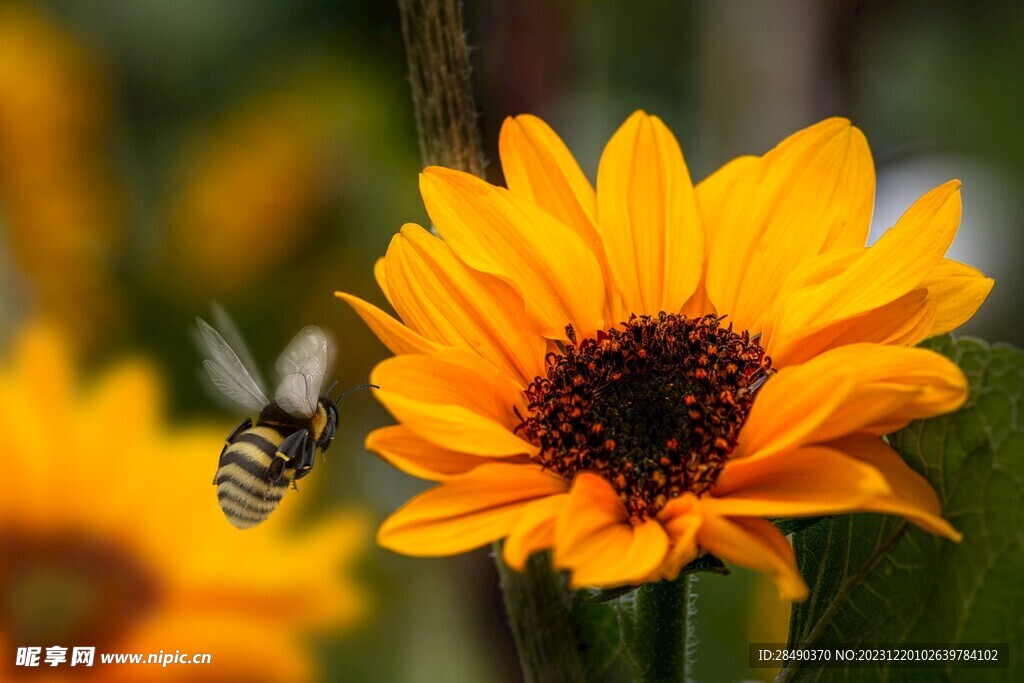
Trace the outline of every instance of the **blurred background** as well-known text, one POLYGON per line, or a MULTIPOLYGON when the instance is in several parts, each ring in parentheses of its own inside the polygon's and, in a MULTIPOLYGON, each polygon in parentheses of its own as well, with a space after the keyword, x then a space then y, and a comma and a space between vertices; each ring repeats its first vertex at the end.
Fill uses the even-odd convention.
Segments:
MULTIPOLYGON (((165 430, 208 429, 210 475, 223 437, 237 421, 203 391, 188 328, 216 299, 232 314, 265 370, 299 327, 313 323, 330 330, 339 344, 335 372, 342 388, 362 383, 386 351, 333 292, 344 289, 383 306, 371 269, 402 222, 427 220, 416 190, 419 160, 395 3, 334 0, 42 0, 0 3, 0 348, 9 360, 28 325, 47 320, 78 380, 87 384, 130 356, 147 358, 160 382, 165 430)), ((693 177, 699 180, 736 155, 765 152, 783 137, 828 115, 848 115, 868 136, 879 175, 873 236, 883 232, 917 196, 952 177, 963 180, 964 218, 951 254, 996 278, 996 290, 964 331, 995 341, 1022 342, 1020 258, 1024 241, 1024 134, 1024 12, 1018 2, 937 3, 911 0, 731 2, 521 0, 467 3, 466 20, 491 181, 502 181, 496 162, 497 133, 504 116, 530 111, 543 117, 563 136, 593 180, 602 145, 629 113, 639 107, 661 116, 680 139, 693 177)), ((436 560, 403 558, 374 547, 368 530, 352 564, 337 570, 359 586, 360 614, 293 631, 306 666, 296 680, 501 682, 521 679, 488 553, 436 560)), ((361 448, 365 434, 390 420, 366 392, 344 401, 338 440, 301 493, 301 514, 281 522, 280 536, 320 526, 340 509, 354 510, 373 526, 424 485, 386 466, 361 448)), ((746 642, 784 641, 788 612, 763 580, 740 570, 729 577, 701 577, 697 680, 767 680, 771 672, 746 669, 746 642)), ((12 572, 0 568, 0 643, 18 640, 12 572)), ((178 492, 180 505, 204 511, 198 525, 224 525, 208 482, 178 492)), ((238 633, 210 634, 215 668, 221 639, 239 639, 238 633)), ((167 453, 153 471, 176 465, 167 453)), ((338 544, 353 546, 350 527, 338 544)), ((20 614, 43 607, 19 603, 20 614)))

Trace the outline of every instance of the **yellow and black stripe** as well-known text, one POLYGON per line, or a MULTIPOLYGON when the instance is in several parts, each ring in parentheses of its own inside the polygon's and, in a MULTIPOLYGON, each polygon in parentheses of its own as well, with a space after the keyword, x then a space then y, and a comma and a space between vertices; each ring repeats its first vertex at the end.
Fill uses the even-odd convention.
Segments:
POLYGON ((264 521, 277 506, 295 475, 291 470, 284 469, 285 474, 271 483, 270 471, 280 472, 286 462, 274 463, 275 459, 282 460, 284 456, 278 455, 278 449, 284 437, 278 430, 266 426, 256 426, 240 432, 228 444, 220 459, 217 473, 214 482, 218 488, 217 494, 220 505, 229 522, 240 529, 250 528, 264 521))

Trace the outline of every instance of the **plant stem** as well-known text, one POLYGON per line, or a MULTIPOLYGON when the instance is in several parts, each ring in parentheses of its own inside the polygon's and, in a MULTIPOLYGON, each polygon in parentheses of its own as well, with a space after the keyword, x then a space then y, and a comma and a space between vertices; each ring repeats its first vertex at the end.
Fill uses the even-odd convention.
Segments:
POLYGON ((425 165, 439 165, 466 171, 482 178, 484 171, 484 160, 477 121, 477 114, 470 82, 470 66, 462 18, 462 9, 460 0, 398 0, 403 37, 406 47, 410 82, 422 157, 425 165))
POLYGON ((533 555, 522 573, 511 569, 502 560, 500 544, 495 544, 495 561, 499 572, 504 599, 526 683, 581 683, 585 680, 583 664, 580 656, 572 614, 572 596, 566 589, 563 579, 552 567, 547 553, 533 555))
POLYGON ((637 683, 656 683, 681 682, 689 679, 692 652, 695 645, 694 626, 690 619, 694 612, 695 595, 692 589, 693 574, 684 574, 675 580, 646 584, 633 593, 619 599, 618 608, 620 626, 625 655, 632 666, 637 683))

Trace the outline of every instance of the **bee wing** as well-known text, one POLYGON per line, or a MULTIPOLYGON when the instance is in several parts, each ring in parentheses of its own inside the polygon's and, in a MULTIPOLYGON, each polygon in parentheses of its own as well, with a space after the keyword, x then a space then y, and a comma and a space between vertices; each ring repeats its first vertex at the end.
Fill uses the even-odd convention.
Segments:
POLYGON ((203 364, 213 383, 224 395, 241 405, 255 411, 261 411, 270 401, 266 398, 265 393, 236 354, 219 333, 202 319, 197 317, 196 321, 202 338, 211 356, 203 364))
MULTIPOLYGON (((223 308, 216 302, 212 302, 211 307, 214 325, 228 345, 235 353, 258 387, 263 388, 267 386, 243 337, 234 322, 223 308)), ((264 388, 263 393, 267 393, 264 388)))
POLYGON ((282 353, 275 365, 282 379, 274 398, 283 410, 295 417, 308 418, 314 414, 318 403, 329 361, 329 353, 326 335, 318 326, 307 326, 297 334, 282 353))

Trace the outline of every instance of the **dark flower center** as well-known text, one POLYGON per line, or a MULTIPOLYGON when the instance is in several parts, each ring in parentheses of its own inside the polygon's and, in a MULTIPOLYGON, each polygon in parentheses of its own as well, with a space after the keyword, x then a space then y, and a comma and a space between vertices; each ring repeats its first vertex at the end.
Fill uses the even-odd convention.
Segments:
POLYGON ((21 646, 95 646, 97 651, 110 650, 119 637, 153 609, 159 600, 158 580, 130 550, 106 538, 86 536, 78 532, 44 534, 5 530, 0 532, 0 629, 6 642, 21 646))
POLYGON ((599 332, 596 338, 578 341, 570 326, 563 354, 548 354, 546 377, 537 377, 526 390, 530 410, 515 429, 541 448, 534 460, 570 480, 580 471, 596 472, 614 487, 633 517, 642 519, 655 515, 669 500, 687 491, 700 495, 712 486, 733 448, 752 405, 755 392, 767 377, 772 363, 757 340, 721 325, 722 318, 712 315, 696 318, 662 313, 657 316, 633 316, 622 328, 599 332))

